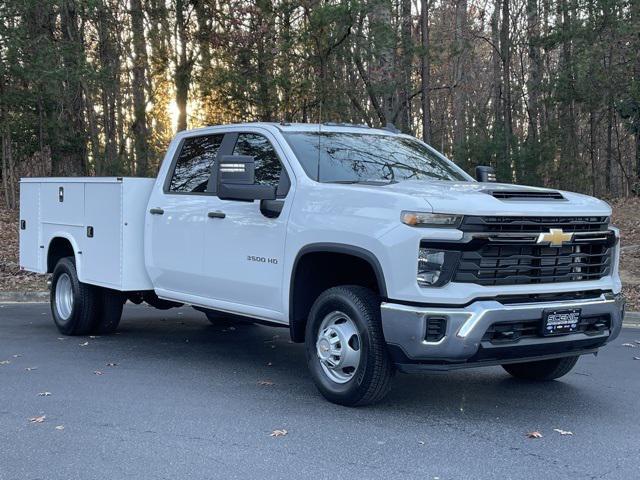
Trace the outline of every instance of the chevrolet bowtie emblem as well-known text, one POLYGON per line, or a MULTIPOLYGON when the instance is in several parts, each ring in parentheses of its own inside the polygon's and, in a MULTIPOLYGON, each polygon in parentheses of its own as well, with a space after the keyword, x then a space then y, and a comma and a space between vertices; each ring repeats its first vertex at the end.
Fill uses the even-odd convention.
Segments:
POLYGON ((536 243, 540 244, 543 243, 547 243, 551 246, 562 246, 563 243, 571 241, 573 237, 573 233, 564 233, 562 229, 555 229, 551 228, 549 232, 540 233, 537 239, 536 243))

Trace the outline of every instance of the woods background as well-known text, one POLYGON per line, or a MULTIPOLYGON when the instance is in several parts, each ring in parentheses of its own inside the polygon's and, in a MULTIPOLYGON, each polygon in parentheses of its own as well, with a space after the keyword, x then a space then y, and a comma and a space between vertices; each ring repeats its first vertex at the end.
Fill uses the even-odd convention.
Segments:
POLYGON ((2 188, 5 205, 15 208, 20 175, 154 175, 170 138, 178 130, 213 124, 243 121, 347 122, 383 126, 389 123, 430 143, 468 170, 481 163, 495 166, 502 181, 557 187, 608 197, 640 194, 640 0, 309 0, 0 0, 0 132, 2 140, 2 188))

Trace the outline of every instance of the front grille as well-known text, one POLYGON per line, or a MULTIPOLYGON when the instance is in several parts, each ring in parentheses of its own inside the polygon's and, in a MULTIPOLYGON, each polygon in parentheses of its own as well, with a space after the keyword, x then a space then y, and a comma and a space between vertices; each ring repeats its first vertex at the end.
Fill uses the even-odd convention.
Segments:
POLYGON ((509 232, 518 233, 523 232, 534 233, 547 232, 552 228, 561 229, 565 232, 588 232, 607 231, 609 223, 609 217, 604 216, 578 217, 552 217, 548 216, 536 217, 514 216, 471 216, 465 217, 459 229, 470 232, 509 232))
POLYGON ((532 284, 596 280, 609 274, 611 259, 610 248, 604 243, 571 243, 560 247, 542 246, 534 244, 519 244, 491 242, 474 251, 463 251, 453 281, 465 283, 474 283, 487 286, 521 284, 532 284))
MULTIPOLYGON (((494 344, 505 344, 516 343, 522 339, 540 337, 542 319, 532 320, 497 323, 490 326, 486 331, 482 340, 494 344)), ((610 323, 610 315, 598 315, 596 316, 583 317, 577 327, 577 333, 583 333, 589 335, 596 335, 609 329, 610 323)))
POLYGON ((459 250, 456 264, 450 264, 451 280, 455 282, 472 283, 487 286, 549 283, 597 280, 610 274, 612 266, 612 249, 616 241, 614 232, 608 229, 609 218, 605 216, 582 217, 543 217, 487 216, 483 217, 465 217, 460 227, 465 233, 463 240, 455 245, 437 245, 448 250, 459 250), (561 229, 565 233, 574 234, 559 247, 538 241, 540 233, 549 233, 553 229, 561 229))

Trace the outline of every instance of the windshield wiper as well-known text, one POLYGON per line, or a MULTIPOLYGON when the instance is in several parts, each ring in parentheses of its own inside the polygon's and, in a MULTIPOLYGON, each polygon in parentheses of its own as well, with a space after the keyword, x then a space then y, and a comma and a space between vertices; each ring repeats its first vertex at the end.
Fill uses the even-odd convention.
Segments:
POLYGON ((380 186, 398 183, 397 181, 393 180, 386 181, 378 180, 333 180, 335 181, 323 182, 322 183, 346 184, 355 184, 372 185, 376 185, 380 186))

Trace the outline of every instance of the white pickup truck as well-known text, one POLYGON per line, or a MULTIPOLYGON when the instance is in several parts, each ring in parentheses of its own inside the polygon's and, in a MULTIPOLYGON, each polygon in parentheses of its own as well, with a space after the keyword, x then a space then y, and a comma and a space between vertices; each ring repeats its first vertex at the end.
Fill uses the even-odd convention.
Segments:
POLYGON ((228 316, 288 327, 293 342, 305 342, 309 370, 320 392, 330 401, 346 405, 367 405, 384 397, 395 371, 446 370, 498 364, 515 377, 539 380, 555 379, 569 372, 580 355, 594 353, 620 333, 624 307, 618 270, 619 232, 610 225, 611 208, 599 199, 568 192, 495 183, 495 176, 488 167, 477 167, 478 182, 438 152, 411 136, 354 125, 249 123, 205 128, 179 133, 171 144, 156 179, 124 178, 26 178, 21 181, 20 262, 23 269, 51 275, 51 312, 58 329, 65 335, 105 334, 117 329, 125 300, 165 308, 187 304, 206 314, 212 322, 228 316))

